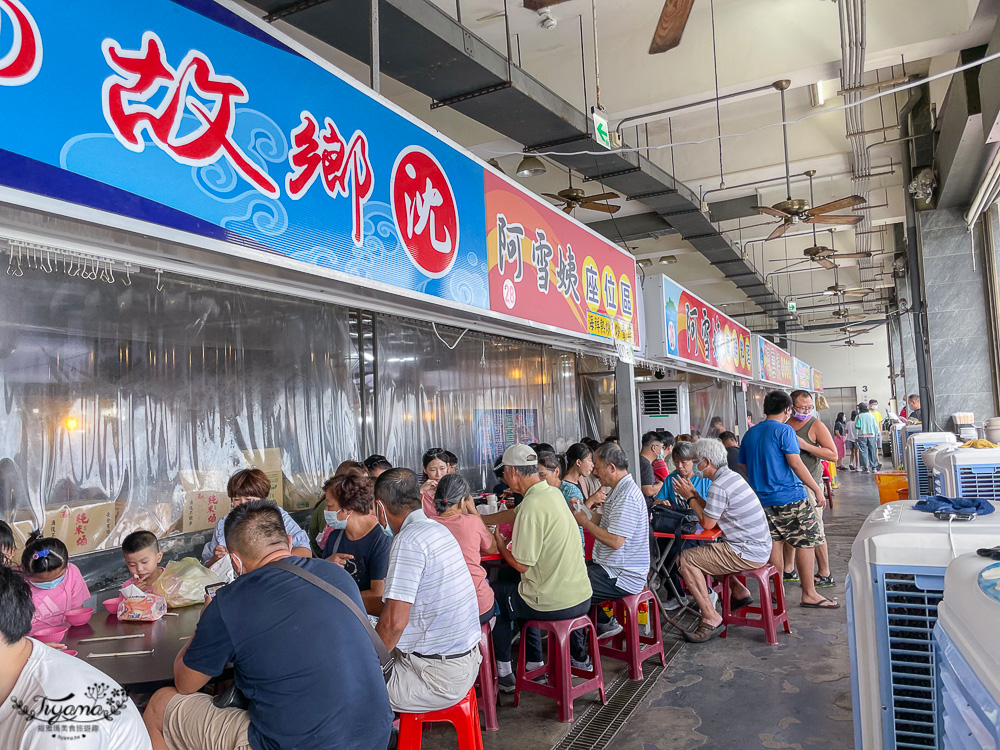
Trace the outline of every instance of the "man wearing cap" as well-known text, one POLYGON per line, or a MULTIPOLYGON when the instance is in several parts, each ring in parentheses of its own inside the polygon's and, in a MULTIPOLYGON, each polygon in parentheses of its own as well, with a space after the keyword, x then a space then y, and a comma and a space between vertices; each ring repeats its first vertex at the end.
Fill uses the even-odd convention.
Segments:
MULTIPOLYGON (((586 567, 577 523, 560 490, 539 478, 536 453, 528 445, 513 445, 503 455, 503 481, 515 492, 524 496, 517 508, 510 551, 497 532, 499 550, 506 562, 520 574, 520 581, 498 581, 494 588, 500 611, 493 632, 500 690, 513 693, 516 684, 511 665, 511 646, 514 630, 520 621, 571 619, 585 614, 590 610, 592 590, 586 567)), ((526 670, 540 666, 542 658, 540 633, 532 629, 525 634, 526 670)))

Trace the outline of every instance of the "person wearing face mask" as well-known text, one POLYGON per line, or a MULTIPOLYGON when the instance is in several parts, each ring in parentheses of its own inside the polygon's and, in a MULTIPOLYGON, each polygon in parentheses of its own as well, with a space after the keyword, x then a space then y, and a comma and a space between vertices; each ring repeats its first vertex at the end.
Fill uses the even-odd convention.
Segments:
POLYGON ((388 746, 393 718, 377 653, 365 625, 338 599, 312 582, 269 563, 291 564, 341 591, 361 610, 365 606, 354 580, 342 567, 322 559, 303 559, 292 555, 292 539, 286 532, 280 510, 270 501, 253 500, 240 504, 226 517, 224 537, 237 579, 219 590, 202 612, 194 635, 181 649, 174 662, 174 687, 160 689, 150 699, 143 717, 155 750, 210 750, 220 748, 337 748, 341 750, 369 750, 388 746), (214 677, 222 673, 232 663, 235 683, 249 701, 248 709, 215 707, 212 696, 199 691, 214 677))
POLYGON ((663 449, 663 445, 657 432, 648 432, 643 435, 641 441, 641 449, 639 457, 639 471, 641 491, 646 498, 647 507, 651 507, 654 498, 661 490, 664 484, 663 480, 657 480, 651 463, 661 456, 663 449))
MULTIPOLYGON (((245 469, 232 474, 227 485, 227 493, 234 509, 250 500, 267 498, 271 490, 270 481, 265 473, 258 469, 245 469)), ((229 553, 225 544, 224 526, 227 515, 216 523, 212 539, 203 547, 201 559, 205 567, 210 567, 229 553)), ((278 508, 284 522, 286 530, 293 540, 292 554, 301 557, 312 557, 308 535, 284 509, 278 508)))
POLYGON ((386 534, 373 512, 374 508, 373 481, 365 474, 356 468, 329 480, 323 485, 328 507, 323 514, 328 525, 325 533, 323 557, 339 565, 349 572, 357 584, 368 613, 378 616, 381 609, 392 538, 386 534))
MULTIPOLYGON (((837 461, 839 456, 833 437, 826 425, 815 416, 812 394, 805 390, 796 390, 790 394, 793 404, 791 414, 786 422, 795 430, 801 453, 801 460, 817 484, 821 486, 823 481, 823 461, 837 461)), ((828 548, 826 541, 816 548, 816 560, 819 572, 814 576, 817 588, 826 588, 833 587, 835 583, 830 570, 828 548)), ((784 581, 789 582, 797 580, 794 570, 794 550, 786 544, 784 554, 784 581)), ((823 509, 818 507, 812 490, 807 488, 810 502, 814 507, 821 533, 825 534, 823 523, 823 509)))
POLYGON ((34 615, 32 621, 32 633, 45 628, 61 624, 66 611, 80 607, 90 596, 90 592, 77 566, 69 562, 69 554, 65 544, 56 537, 43 537, 41 531, 34 531, 28 538, 21 557, 22 573, 31 586, 31 595, 34 606, 34 615))
MULTIPOLYGON (((798 437, 792 427, 785 423, 792 412, 792 400, 785 391, 776 390, 767 394, 763 404, 765 419, 747 431, 741 442, 739 456, 740 465, 764 509, 773 542, 770 563, 777 568, 783 568, 783 543, 788 542, 795 550, 795 561, 799 570, 813 571, 815 563, 815 549, 825 543, 825 538, 805 488, 813 492, 818 508, 826 503, 822 490, 803 463, 798 437)), ((813 576, 801 577, 802 607, 829 609, 839 607, 839 603, 817 593, 813 576)))

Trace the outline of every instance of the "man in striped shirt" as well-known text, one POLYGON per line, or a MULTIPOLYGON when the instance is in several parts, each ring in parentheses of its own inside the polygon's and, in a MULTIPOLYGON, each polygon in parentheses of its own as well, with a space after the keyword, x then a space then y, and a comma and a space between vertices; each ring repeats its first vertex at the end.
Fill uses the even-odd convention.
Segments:
MULTIPOLYGON (((595 537, 591 561, 587 561, 587 571, 593 591, 592 602, 597 603, 641 592, 645 586, 650 565, 649 518, 644 494, 628 471, 628 461, 624 450, 616 443, 606 443, 597 449, 594 456, 594 471, 604 486, 613 487, 601 509, 590 517, 582 510, 574 514, 578 523, 595 537)), ((598 638, 608 638, 622 632, 622 625, 614 618, 609 618, 600 607, 597 611, 597 626, 598 638)), ((574 634, 572 661, 580 668, 588 668, 584 637, 574 634)))
POLYGON ((383 598, 385 602, 376 630, 396 661, 387 686, 391 708, 396 712, 421 713, 439 710, 455 705, 466 695, 476 679, 481 661, 479 612, 475 588, 461 549, 453 534, 443 525, 426 517, 422 511, 420 489, 415 474, 408 469, 396 468, 385 471, 376 480, 375 495, 385 508, 388 522, 395 535, 391 550, 383 598))
MULTIPOLYGON (((720 576, 760 568, 768 562, 772 551, 772 539, 760 500, 742 476, 728 468, 726 449, 718 439, 702 438, 694 443, 694 467, 712 482, 703 499, 688 479, 675 479, 675 492, 686 499, 698 515, 701 526, 707 530, 717 527, 722 531, 722 539, 715 543, 683 550, 679 567, 686 587, 696 600, 703 617, 695 631, 683 633, 690 642, 705 642, 723 630, 721 615, 712 607, 704 575, 720 576)), ((731 605, 734 611, 752 604, 750 592, 734 578, 731 605)))

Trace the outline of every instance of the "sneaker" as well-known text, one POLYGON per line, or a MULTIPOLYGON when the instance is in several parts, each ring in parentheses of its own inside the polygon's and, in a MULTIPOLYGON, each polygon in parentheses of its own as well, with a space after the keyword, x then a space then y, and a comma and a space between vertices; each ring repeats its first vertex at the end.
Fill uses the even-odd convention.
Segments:
POLYGON ((596 626, 598 640, 607 639, 619 634, 623 631, 623 627, 613 616, 608 623, 597 623, 596 626))
POLYGON ((855 465, 849 465, 848 470, 851 471, 857 471, 857 469, 855 465))
POLYGON ((515 692, 516 684, 516 676, 512 673, 507 675, 498 677, 498 687, 501 692, 509 694, 515 692))
POLYGON ((675 611, 679 609, 683 606, 688 606, 689 602, 686 596, 679 600, 673 596, 664 602, 664 609, 668 611, 675 611))
POLYGON ((571 656, 570 660, 572 668, 587 671, 593 671, 593 665, 589 654, 584 661, 578 661, 571 656))

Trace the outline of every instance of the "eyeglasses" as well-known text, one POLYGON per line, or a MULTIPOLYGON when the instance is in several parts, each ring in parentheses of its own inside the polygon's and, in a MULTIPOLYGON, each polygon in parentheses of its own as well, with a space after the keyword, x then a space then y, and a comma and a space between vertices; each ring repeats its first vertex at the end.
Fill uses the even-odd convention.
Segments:
POLYGON ((813 408, 811 405, 807 407, 792 407, 793 411, 800 414, 807 414, 812 412, 813 408))

